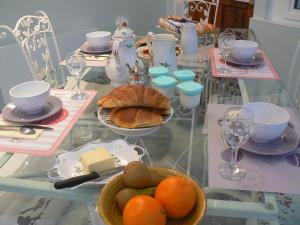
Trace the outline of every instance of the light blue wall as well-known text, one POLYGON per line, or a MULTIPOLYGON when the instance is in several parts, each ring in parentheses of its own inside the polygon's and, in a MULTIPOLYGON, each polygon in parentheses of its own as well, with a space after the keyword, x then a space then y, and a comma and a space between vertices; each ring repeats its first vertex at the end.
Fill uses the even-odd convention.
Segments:
POLYGON ((33 13, 38 10, 42 10, 47 13, 51 20, 56 33, 59 34, 68 32, 92 27, 96 27, 103 30, 115 31, 115 18, 117 14, 123 13, 128 14, 130 25, 137 35, 145 35, 150 30, 155 31, 155 26, 160 16, 165 15, 166 11, 166 4, 164 0, 0 0, 0 24, 5 24, 13 27, 18 18, 24 15, 33 13))

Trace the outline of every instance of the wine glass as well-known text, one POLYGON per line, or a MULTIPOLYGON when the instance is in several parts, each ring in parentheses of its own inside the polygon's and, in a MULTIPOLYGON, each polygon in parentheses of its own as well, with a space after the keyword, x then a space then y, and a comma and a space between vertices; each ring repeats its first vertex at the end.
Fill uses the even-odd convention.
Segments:
POLYGON ((80 82, 82 77, 83 71, 84 73, 86 63, 84 58, 82 54, 78 53, 69 53, 66 58, 66 65, 68 70, 72 76, 76 79, 77 89, 77 93, 71 97, 74 100, 83 100, 87 98, 89 96, 85 93, 81 92, 80 87, 80 82))
POLYGON ((220 34, 218 40, 218 44, 220 51, 221 54, 224 60, 224 66, 218 68, 218 72, 225 74, 227 74, 231 73, 230 67, 229 69, 227 66, 227 59, 233 47, 234 39, 235 41, 235 35, 232 33, 228 32, 224 32, 220 34))
POLYGON ((237 164, 237 160, 238 150, 240 146, 244 144, 249 140, 251 131, 252 131, 254 120, 254 114, 251 110, 241 107, 232 107, 227 110, 225 114, 222 122, 223 136, 228 144, 229 144, 232 150, 232 155, 231 162, 227 162, 220 165, 218 169, 219 173, 225 178, 231 180, 239 180, 243 178, 246 174, 245 168, 241 165, 237 164))

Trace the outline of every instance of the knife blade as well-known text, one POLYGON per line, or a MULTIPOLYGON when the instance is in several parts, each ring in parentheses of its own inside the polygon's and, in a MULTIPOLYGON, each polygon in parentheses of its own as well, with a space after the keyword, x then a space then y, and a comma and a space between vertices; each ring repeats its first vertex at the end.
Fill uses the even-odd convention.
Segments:
POLYGON ((122 166, 107 170, 106 170, 100 173, 94 172, 92 172, 88 174, 82 175, 59 181, 58 181, 54 183, 54 187, 57 189, 61 189, 69 187, 73 187, 86 182, 97 179, 100 181, 105 179, 120 172, 124 170, 125 166, 122 166))

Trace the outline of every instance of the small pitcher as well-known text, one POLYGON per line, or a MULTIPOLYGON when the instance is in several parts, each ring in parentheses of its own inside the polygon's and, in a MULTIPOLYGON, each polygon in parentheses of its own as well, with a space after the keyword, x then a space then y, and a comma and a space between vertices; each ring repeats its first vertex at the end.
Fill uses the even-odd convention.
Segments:
POLYGON ((196 24, 194 23, 183 23, 181 29, 182 36, 181 39, 181 46, 183 50, 183 54, 196 54, 198 50, 198 38, 196 28, 196 24))
POLYGON ((154 34, 150 31, 147 36, 147 46, 148 44, 151 60, 152 67, 153 66, 163 66, 168 68, 171 72, 175 70, 177 70, 176 53, 176 43, 178 40, 174 35, 168 34, 154 34))

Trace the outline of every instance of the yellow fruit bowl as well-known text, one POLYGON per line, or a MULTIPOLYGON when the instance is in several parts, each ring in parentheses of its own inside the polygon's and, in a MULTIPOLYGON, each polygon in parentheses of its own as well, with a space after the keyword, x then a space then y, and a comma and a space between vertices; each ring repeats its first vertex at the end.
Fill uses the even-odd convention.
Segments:
MULTIPOLYGON (((98 210, 103 220, 106 225, 123 225, 122 214, 119 210, 115 199, 115 195, 121 190, 126 187, 127 187, 124 183, 122 177, 124 175, 119 175, 107 184, 104 187, 99 195, 98 204, 98 210)), ((191 181, 195 188, 196 192, 196 203, 192 211, 188 215, 183 218, 179 219, 167 219, 166 225, 196 225, 200 222, 203 217, 205 213, 206 207, 206 198, 203 189, 192 179, 184 174, 174 170, 163 168, 149 168, 150 170, 163 177, 167 177, 176 175, 184 177, 191 181)))

